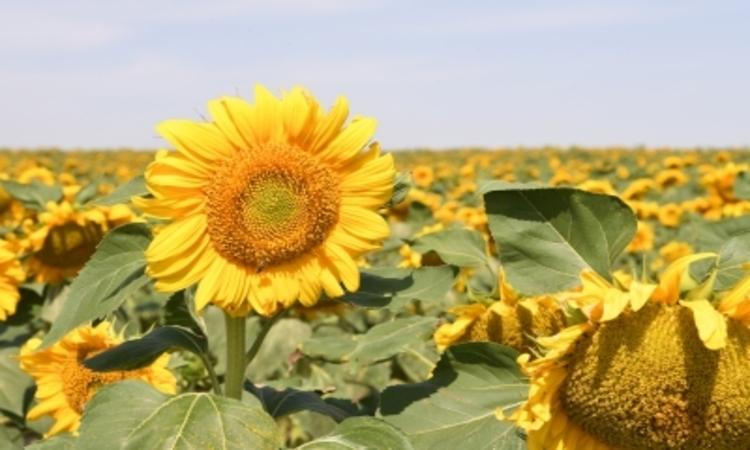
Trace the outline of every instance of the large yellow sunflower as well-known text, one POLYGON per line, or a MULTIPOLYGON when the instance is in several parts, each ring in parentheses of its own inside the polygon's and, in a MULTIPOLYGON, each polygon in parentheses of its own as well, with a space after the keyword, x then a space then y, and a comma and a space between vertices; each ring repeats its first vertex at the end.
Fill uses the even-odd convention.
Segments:
POLYGON ((18 289, 19 284, 25 280, 25 275, 17 255, 10 247, 6 241, 0 241, 0 322, 5 321, 7 318, 15 313, 20 296, 18 289))
POLYGON ((169 355, 164 354, 148 367, 130 371, 94 372, 82 365, 82 361, 120 343, 121 339, 113 335, 109 322, 103 322, 95 327, 87 326, 78 328, 47 349, 37 350, 41 342, 39 338, 32 338, 22 347, 19 357, 21 368, 33 377, 37 385, 36 397, 38 404, 28 412, 28 420, 35 420, 45 415, 51 415, 56 422, 48 432, 47 436, 63 432, 74 432, 80 427, 80 418, 86 404, 100 386, 127 379, 139 379, 151 384, 162 392, 174 394, 176 390, 176 379, 168 369, 169 355))
POLYGON ((81 207, 72 200, 80 186, 65 187, 65 198, 58 203, 48 202, 46 210, 38 215, 38 220, 41 227, 30 233, 26 243, 30 256, 28 260, 28 270, 40 283, 57 283, 66 278, 75 276, 89 259, 104 235, 112 228, 135 220, 135 216, 129 208, 124 205, 81 207))
POLYGON ((252 311, 268 316, 297 302, 312 306, 324 291, 330 298, 343 295, 342 285, 351 292, 359 288, 359 273, 355 259, 376 247, 389 233, 388 224, 377 212, 390 197, 395 172, 391 155, 381 156, 378 144, 368 145, 376 128, 373 118, 356 118, 345 127, 348 111, 347 101, 341 97, 327 115, 308 92, 298 87, 277 99, 263 87, 256 87, 254 105, 235 97, 223 97, 208 103, 213 122, 203 123, 174 119, 158 125, 158 130, 178 151, 160 155, 146 170, 147 187, 154 198, 136 200, 136 205, 152 216, 172 220, 158 232, 147 251, 148 271, 161 291, 175 291, 197 283, 196 303, 199 310, 211 301, 236 317, 252 311))
POLYGON ((553 337, 539 339, 548 352, 541 358, 532 361, 528 354, 518 359, 530 380, 529 400, 510 417, 527 431, 529 449, 721 449, 725 450, 745 448, 750 440, 750 333, 748 318, 750 307, 750 277, 723 296, 710 293, 710 283, 683 292, 689 263, 715 255, 699 254, 679 259, 665 270, 658 285, 633 282, 628 287, 616 287, 591 272, 583 277, 583 291, 572 296, 589 313, 590 321, 567 328, 553 337))

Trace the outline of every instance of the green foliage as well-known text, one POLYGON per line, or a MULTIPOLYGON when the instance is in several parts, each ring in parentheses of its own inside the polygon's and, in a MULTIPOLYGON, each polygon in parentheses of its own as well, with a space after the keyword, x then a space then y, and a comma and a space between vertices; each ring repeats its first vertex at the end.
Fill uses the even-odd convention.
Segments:
POLYGON ((396 450, 409 450, 414 449, 403 433, 395 427, 382 420, 374 418, 357 417, 348 419, 340 424, 329 434, 296 448, 300 450, 359 450, 373 447, 396 450))
POLYGON ((146 187, 144 175, 140 175, 121 185, 107 195, 91 200, 92 204, 108 206, 123 203, 130 203, 132 197, 137 196, 143 196, 149 193, 146 187))
POLYGON ((393 192, 387 206, 391 207, 396 205, 404 201, 410 190, 412 186, 412 182, 411 175, 407 172, 399 172, 396 176, 394 182, 393 192))
POLYGON ((105 371, 134 370, 151 365, 163 352, 178 350, 185 350, 203 356, 207 351, 207 342, 205 336, 197 334, 186 328, 174 326, 165 326, 157 328, 140 338, 128 341, 85 360, 82 364, 95 371, 105 371))
POLYGON ((632 239, 636 230, 636 219, 629 207, 617 197, 592 193, 570 188, 550 188, 500 182, 487 183, 483 190, 490 231, 498 246, 501 261, 510 284, 519 291, 528 294, 540 294, 560 291, 578 285, 581 271, 590 267, 605 278, 610 278, 614 261, 632 239))
POLYGON ((341 362, 353 361, 359 364, 370 364, 393 357, 409 348, 430 338, 437 324, 437 319, 432 317, 411 316, 376 325, 362 335, 338 335, 319 337, 314 337, 304 342, 301 349, 306 355, 328 361, 341 362))
POLYGON ((32 379, 24 372, 19 367, 17 357, 19 352, 18 348, 11 347, 0 349, 0 411, 4 413, 9 413, 16 417, 23 418, 25 415, 29 391, 33 385, 32 379))
POLYGON ((498 420, 495 410, 499 409, 508 414, 525 399, 528 389, 524 376, 520 372, 515 362, 517 353, 513 350, 495 343, 466 343, 451 347, 445 352, 433 373, 432 378, 422 383, 398 385, 387 388, 382 394, 380 413, 386 421, 402 430, 409 438, 415 449, 450 450, 459 448, 476 449, 521 449, 526 447, 513 424, 498 420))
POLYGON ((305 391, 289 388, 283 390, 279 390, 269 386, 257 386, 250 383, 245 383, 244 389, 257 397, 266 411, 274 418, 282 417, 300 411, 313 411, 327 416, 339 422, 352 415, 350 409, 340 407, 335 401, 328 401, 322 397, 321 392, 305 391))
POLYGON ((428 234, 424 236, 417 238, 413 244, 412 249, 420 253, 426 253, 430 251, 435 251, 445 263, 460 267, 475 267, 487 264, 487 257, 484 240, 479 232, 468 229, 455 228, 428 234))
POLYGON ((149 279, 145 272, 146 263, 144 253, 151 239, 150 231, 145 224, 131 223, 114 229, 106 235, 94 254, 71 285, 61 312, 41 344, 45 348, 63 337, 70 331, 81 324, 103 316, 119 307, 126 298, 148 283, 149 279))
POLYGON ((740 199, 746 200, 750 200, 750 172, 744 171, 738 174, 735 180, 734 191, 735 196, 740 199))
POLYGON ((0 184, 5 191, 21 203, 24 207, 39 211, 45 211, 47 202, 59 202, 63 196, 63 190, 58 186, 49 186, 34 180, 31 184, 25 184, 4 180, 0 180, 0 184))
POLYGON ((389 267, 368 269, 360 272, 360 289, 356 292, 347 294, 340 299, 360 307, 378 308, 385 307, 391 310, 398 311, 414 299, 425 302, 434 302, 444 298, 451 288, 458 272, 457 268, 452 266, 438 266, 436 267, 424 267, 413 270, 389 267))
POLYGON ((127 381, 102 388, 88 404, 84 413, 77 445, 78 450, 100 450, 104 442, 110 450, 132 450, 166 448, 175 449, 217 448, 234 449, 248 448, 276 450, 281 446, 280 434, 273 420, 257 403, 244 402, 204 393, 189 393, 173 396, 162 394, 143 382, 135 381, 127 381))

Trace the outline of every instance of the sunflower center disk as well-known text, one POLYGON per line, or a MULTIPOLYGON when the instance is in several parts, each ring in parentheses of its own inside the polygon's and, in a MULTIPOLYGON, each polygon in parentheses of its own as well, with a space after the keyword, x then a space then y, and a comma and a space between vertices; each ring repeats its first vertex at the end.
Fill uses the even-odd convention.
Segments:
POLYGON ((699 338, 690 312, 686 307, 650 304, 636 313, 627 313, 615 320, 602 325, 597 331, 581 340, 574 352, 565 384, 561 392, 562 405, 570 420, 598 439, 618 448, 631 449, 732 449, 745 448, 750 439, 750 351, 750 330, 737 323, 730 323, 728 345, 720 351, 712 351, 705 348, 699 338))
POLYGON ((81 351, 77 358, 71 358, 66 361, 62 367, 61 374, 63 381, 63 392, 70 407, 79 413, 82 413, 86 404, 100 386, 124 380, 133 376, 126 372, 121 371, 111 372, 95 372, 83 366, 82 362, 86 357, 92 356, 106 348, 97 348, 81 351))
POLYGON ((226 258, 238 264, 257 270, 284 263, 308 252, 323 243, 330 231, 337 222, 340 203, 337 179, 333 171, 305 152, 293 147, 270 145, 260 149, 238 153, 236 157, 221 166, 213 183, 206 188, 208 233, 216 251, 226 258))
POLYGON ((84 264, 94 253, 97 245, 102 238, 104 234, 101 226, 92 222, 82 225, 73 222, 55 226, 50 229, 41 249, 37 255, 40 260, 48 266, 60 268, 76 267, 84 264))

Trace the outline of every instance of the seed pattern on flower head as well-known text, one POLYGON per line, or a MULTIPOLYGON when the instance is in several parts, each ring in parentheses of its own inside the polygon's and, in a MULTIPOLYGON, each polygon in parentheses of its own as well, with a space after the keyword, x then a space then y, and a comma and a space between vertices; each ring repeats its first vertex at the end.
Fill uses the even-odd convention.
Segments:
POLYGON ((207 217, 207 230, 216 249, 221 255, 239 264, 244 264, 258 269, 286 262, 322 244, 338 220, 339 203, 338 180, 335 173, 301 150, 281 145, 268 145, 260 149, 238 153, 236 157, 221 164, 216 173, 216 181, 205 188, 207 217))

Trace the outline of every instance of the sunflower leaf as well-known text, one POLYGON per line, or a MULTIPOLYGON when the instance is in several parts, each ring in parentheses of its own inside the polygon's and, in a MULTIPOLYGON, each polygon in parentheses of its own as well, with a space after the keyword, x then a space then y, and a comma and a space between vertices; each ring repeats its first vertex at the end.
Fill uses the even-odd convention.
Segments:
POLYGON ((20 369, 17 357, 19 349, 15 347, 8 347, 0 350, 0 412, 12 415, 17 418, 21 418, 25 417, 27 402, 29 399, 28 392, 33 386, 33 381, 27 374, 20 369))
POLYGON ((131 198, 134 196, 142 196, 148 194, 145 182, 144 175, 140 175, 121 185, 107 195, 92 200, 88 203, 99 205, 108 206, 116 204, 121 204, 130 203, 131 198))
POLYGON ((412 446, 403 432, 379 418, 369 417, 353 417, 342 422, 329 434, 297 447, 297 450, 356 450, 370 448, 376 443, 377 448, 405 450, 413 450, 412 446))
POLYGON ((144 253, 151 240, 151 235, 147 225, 139 223, 131 223, 116 228, 107 234, 97 248, 94 254, 71 284, 60 313, 42 343, 42 348, 47 347, 63 337, 74 328, 84 323, 103 316, 117 308, 134 292, 149 283, 150 279, 145 273, 146 262, 144 253))
POLYGON ((526 294, 543 294, 571 288, 580 284, 579 277, 582 270, 591 269, 610 280, 614 262, 632 239, 636 230, 636 218, 630 208, 618 197, 591 193, 571 188, 551 188, 525 184, 515 184, 496 181, 486 184, 483 189, 485 206, 491 233, 498 246, 501 261, 510 284, 519 291, 526 294))
POLYGON ((14 198, 22 203, 24 207, 40 211, 46 210, 46 204, 51 201, 56 203, 63 198, 63 190, 58 186, 51 186, 35 181, 30 184, 24 184, 6 180, 0 180, 0 185, 14 198))
POLYGON ((459 448, 472 448, 524 449, 525 445, 512 423, 498 420, 496 410, 500 409, 507 413, 526 398, 528 387, 523 376, 515 363, 517 352, 498 344, 485 342, 460 344, 450 347, 443 355, 429 380, 421 383, 391 386, 382 392, 380 413, 385 421, 401 429, 408 437, 415 449, 448 450, 459 448))
POLYGON ((479 232, 469 229, 453 228, 425 235, 416 239, 412 245, 412 249, 420 253, 426 253, 430 251, 435 251, 445 263, 461 267, 476 267, 487 264, 487 257, 484 240, 479 232))
POLYGON ((265 412, 257 401, 239 401, 206 393, 187 393, 176 396, 165 395, 142 381, 131 380, 103 387, 87 405, 83 415, 77 446, 78 450, 99 450, 105 442, 106 448, 113 450, 132 450, 166 448, 181 450, 204 448, 246 448, 275 450, 281 447, 281 435, 272 417, 265 412))
POLYGON ((164 326, 155 329, 141 338, 130 340, 96 355, 83 361, 83 365, 92 370, 101 372, 138 369, 152 364, 159 356, 168 351, 177 350, 185 350, 203 356, 207 351, 207 341, 205 336, 197 334, 186 328, 175 326, 164 326))
POLYGON ((290 388, 279 390, 269 386, 257 386, 251 383, 245 382, 244 389, 254 395, 261 403, 266 411, 274 418, 282 417, 300 411, 311 411, 325 415, 338 422, 348 418, 351 414, 346 410, 333 403, 328 402, 322 398, 320 393, 312 391, 306 391, 290 388))
POLYGON ((409 349, 414 345, 431 338, 439 319, 432 317, 414 316, 412 317, 400 318, 376 325, 363 334, 343 336, 339 335, 314 337, 304 342, 301 347, 302 352, 311 357, 337 362, 355 361, 359 364, 370 364, 390 358, 409 349))

